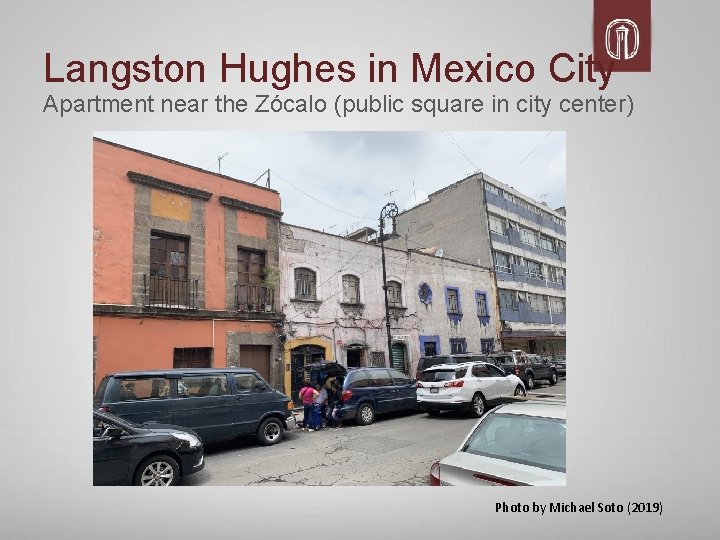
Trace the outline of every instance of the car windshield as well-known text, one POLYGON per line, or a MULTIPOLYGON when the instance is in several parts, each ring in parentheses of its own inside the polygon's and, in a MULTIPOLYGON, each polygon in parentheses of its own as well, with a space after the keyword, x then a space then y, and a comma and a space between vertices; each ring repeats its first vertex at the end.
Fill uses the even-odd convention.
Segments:
POLYGON ((428 370, 422 373, 420 380, 423 382, 429 382, 446 381, 464 377, 467 370, 466 367, 458 370, 454 369, 438 369, 428 370))
POLYGON ((511 414, 494 413, 487 416, 474 431, 461 451, 473 454, 496 458, 551 470, 565 472, 566 462, 566 420, 511 414))

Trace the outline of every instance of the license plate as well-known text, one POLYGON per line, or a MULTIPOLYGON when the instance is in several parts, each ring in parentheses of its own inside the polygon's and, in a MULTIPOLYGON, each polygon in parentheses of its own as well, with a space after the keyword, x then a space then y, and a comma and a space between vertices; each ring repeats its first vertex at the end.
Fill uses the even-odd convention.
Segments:
POLYGON ((430 393, 435 394, 437 394, 439 392, 439 388, 435 387, 431 387, 430 389, 430 393))

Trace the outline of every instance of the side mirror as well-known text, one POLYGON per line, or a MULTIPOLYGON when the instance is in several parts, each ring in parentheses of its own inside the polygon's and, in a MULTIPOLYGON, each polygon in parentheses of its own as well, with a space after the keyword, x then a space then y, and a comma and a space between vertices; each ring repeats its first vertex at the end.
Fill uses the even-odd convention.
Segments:
POLYGON ((108 437, 112 439, 116 439, 121 437, 124 434, 124 430, 122 428, 114 426, 108 426, 103 433, 103 437, 108 437))

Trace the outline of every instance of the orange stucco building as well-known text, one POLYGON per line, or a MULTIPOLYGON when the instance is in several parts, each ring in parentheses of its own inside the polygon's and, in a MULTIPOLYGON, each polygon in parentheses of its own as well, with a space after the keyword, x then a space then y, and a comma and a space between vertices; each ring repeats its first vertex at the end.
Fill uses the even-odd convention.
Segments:
POLYGON ((242 366, 256 368, 275 388, 283 389, 285 379, 280 338, 283 321, 275 291, 279 277, 279 225, 282 214, 279 192, 96 138, 93 142, 93 307, 94 383, 109 372, 180 367, 209 367, 242 366))

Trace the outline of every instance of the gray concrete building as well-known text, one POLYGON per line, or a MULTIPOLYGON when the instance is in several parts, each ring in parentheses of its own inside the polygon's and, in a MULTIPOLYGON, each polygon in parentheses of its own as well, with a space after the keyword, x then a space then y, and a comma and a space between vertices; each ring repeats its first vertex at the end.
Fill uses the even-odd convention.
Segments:
POLYGON ((427 201, 399 214, 396 219, 398 236, 387 240, 386 245, 399 249, 432 252, 476 265, 493 267, 501 326, 500 337, 504 349, 518 349, 543 355, 565 354, 566 332, 566 221, 565 208, 553 209, 482 173, 477 173, 429 195, 427 201))

